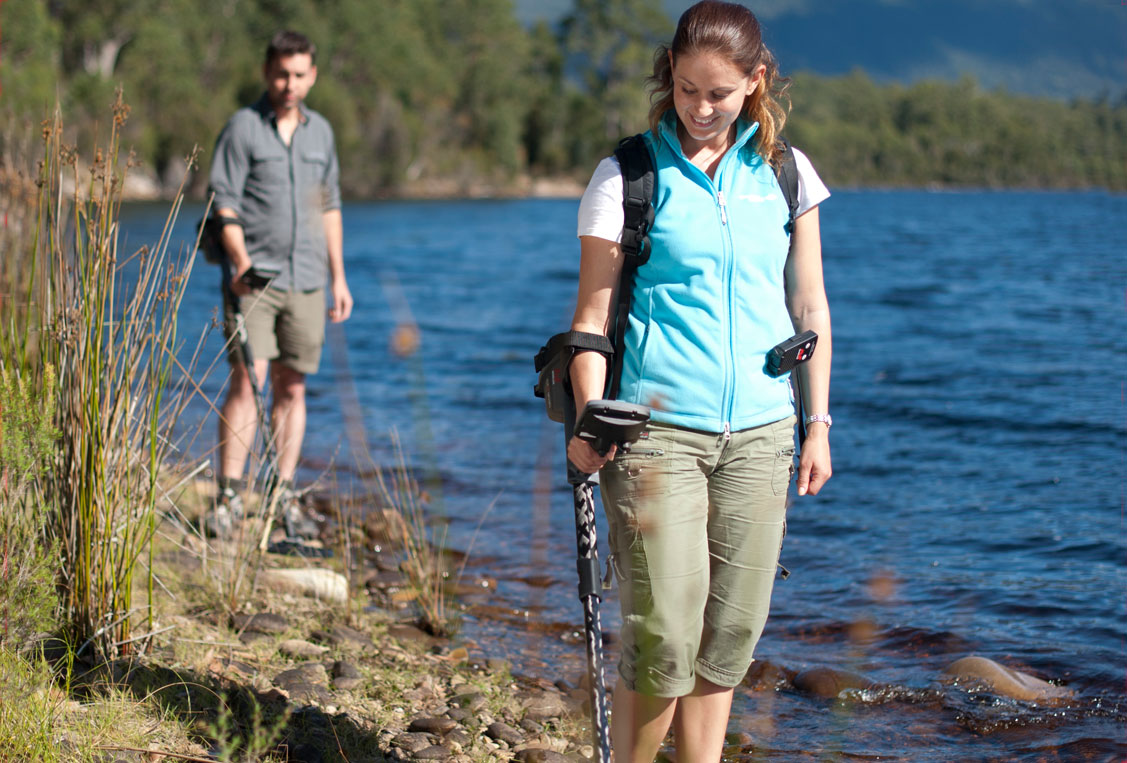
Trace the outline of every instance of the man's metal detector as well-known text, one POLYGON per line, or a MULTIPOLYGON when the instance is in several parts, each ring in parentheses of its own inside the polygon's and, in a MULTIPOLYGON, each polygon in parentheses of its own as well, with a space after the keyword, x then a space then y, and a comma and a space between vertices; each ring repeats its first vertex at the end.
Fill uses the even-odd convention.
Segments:
MULTIPOLYGON (((263 446, 263 456, 266 467, 265 482, 269 484, 278 479, 278 455, 272 425, 259 386, 244 316, 241 310, 239 297, 232 291, 230 283, 232 275, 230 261, 225 257, 220 260, 222 275, 222 290, 228 314, 234 322, 234 340, 238 343, 245 368, 248 375, 255 403, 259 431, 263 446)), ((242 277, 245 283, 255 289, 264 288, 276 276, 276 272, 253 268, 242 277)), ((265 551, 273 523, 277 500, 269 500, 267 512, 260 549, 265 551)), ((287 538, 297 538, 291 518, 283 514, 287 538)))
MULTIPOLYGON (((591 704, 594 739, 599 763, 610 763, 610 748, 607 707, 602 658, 602 635, 599 611, 601 578, 598 558, 593 489, 598 483, 598 474, 584 474, 567 460, 567 479, 573 489, 577 540, 578 595, 583 604, 588 670, 589 696, 591 704)), ((574 403, 569 400, 566 408, 565 425, 565 448, 573 430, 575 436, 587 441, 596 452, 603 456, 616 444, 621 452, 628 451, 631 444, 637 440, 650 417, 650 410, 645 406, 607 400, 589 401, 576 424, 574 403)))

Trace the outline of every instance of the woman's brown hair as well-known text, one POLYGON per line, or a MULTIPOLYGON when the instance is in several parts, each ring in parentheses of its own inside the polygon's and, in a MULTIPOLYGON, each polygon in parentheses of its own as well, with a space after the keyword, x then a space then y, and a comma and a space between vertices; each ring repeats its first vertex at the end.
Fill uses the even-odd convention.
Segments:
POLYGON ((742 114, 760 124, 755 140, 756 149, 769 163, 776 164, 781 152, 776 144, 786 120, 789 102, 785 94, 790 79, 780 77, 776 60, 763 43, 760 24, 750 10, 738 4, 716 0, 704 0, 690 7, 680 17, 671 45, 660 45, 655 53, 653 74, 649 79, 651 91, 650 127, 656 133, 661 117, 674 106, 672 61, 683 55, 710 53, 721 55, 749 77, 761 63, 767 70, 754 91, 745 100, 742 114))

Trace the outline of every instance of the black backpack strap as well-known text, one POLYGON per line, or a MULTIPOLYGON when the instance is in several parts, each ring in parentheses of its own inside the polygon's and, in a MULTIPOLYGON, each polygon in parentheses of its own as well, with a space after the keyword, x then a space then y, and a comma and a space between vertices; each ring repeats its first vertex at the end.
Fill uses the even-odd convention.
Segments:
POLYGON ((618 289, 613 343, 616 350, 611 375, 608 380, 605 394, 608 399, 617 399, 624 355, 622 348, 630 310, 635 270, 647 262, 650 254, 649 231, 653 224, 655 212, 652 201, 655 187, 655 172, 651 155, 644 137, 640 134, 623 139, 615 151, 623 179, 623 207, 624 219, 621 248, 624 257, 618 289))
POLYGON ((780 137, 778 141, 778 148, 783 152, 778 165, 774 168, 776 177, 788 204, 789 216, 786 229, 788 233, 793 233, 799 203, 798 180, 798 173, 793 149, 785 138, 780 137))

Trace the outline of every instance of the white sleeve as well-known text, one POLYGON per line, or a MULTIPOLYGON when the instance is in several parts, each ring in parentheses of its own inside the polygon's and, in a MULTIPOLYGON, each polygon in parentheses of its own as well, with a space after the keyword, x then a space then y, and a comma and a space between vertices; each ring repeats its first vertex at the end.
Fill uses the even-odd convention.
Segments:
POLYGON ((593 236, 620 243, 624 223, 622 175, 617 159, 611 155, 601 161, 592 176, 580 202, 578 216, 578 229, 577 236, 593 236))
POLYGON ((818 175, 808 157, 797 149, 793 149, 798 177, 798 190, 799 202, 796 216, 800 216, 821 203, 830 196, 830 192, 818 175))

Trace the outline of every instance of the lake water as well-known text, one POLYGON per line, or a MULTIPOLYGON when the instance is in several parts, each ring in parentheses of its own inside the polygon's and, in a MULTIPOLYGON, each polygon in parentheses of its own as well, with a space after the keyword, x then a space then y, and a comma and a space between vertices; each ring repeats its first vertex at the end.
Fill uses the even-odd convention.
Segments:
MULTIPOLYGON (((1096 193, 865 192, 837 192, 822 210, 825 272, 834 321, 833 428, 834 478, 819 497, 792 499, 783 562, 794 574, 776 585, 772 614, 756 656, 791 671, 823 666, 860 673, 886 687, 827 700, 784 688, 739 687, 730 729, 748 733, 753 743, 730 759, 1030 760, 1120 760, 1127 755, 1125 461, 1127 197, 1096 193), (1065 684, 1076 696, 1062 706, 1048 707, 945 686, 937 677, 944 666, 971 653, 1065 684)), ((574 302, 578 261, 574 200, 351 203, 345 209, 346 258, 357 311, 342 331, 330 331, 322 372, 312 380, 303 479, 313 479, 330 466, 347 482, 343 403, 357 399, 368 445, 382 464, 393 461, 389 432, 397 430, 419 478, 438 477, 432 508, 449 519, 450 545, 469 554, 466 575, 495 579, 496 590, 468 600, 461 635, 476 653, 509 659, 518 673, 574 680, 583 672, 582 616, 575 592, 572 499, 562 477, 562 435, 532 395, 532 356, 546 337, 566 327, 574 302), (408 309, 422 332, 418 355, 405 359, 390 351, 390 337, 408 309)), ((184 335, 194 338, 217 304, 217 270, 199 262, 182 313, 184 335)), ((160 205, 132 205, 123 214, 130 247, 154 240, 166 210, 160 205)), ((603 606, 605 628, 618 628, 614 593, 603 606)), ((177 226, 186 240, 199 210, 188 209, 177 226)), ((209 420, 192 453, 211 447, 213 423, 209 420)), ((221 381, 215 373, 203 385, 214 395, 221 381)), ((213 331, 205 351, 219 350, 213 331)))

